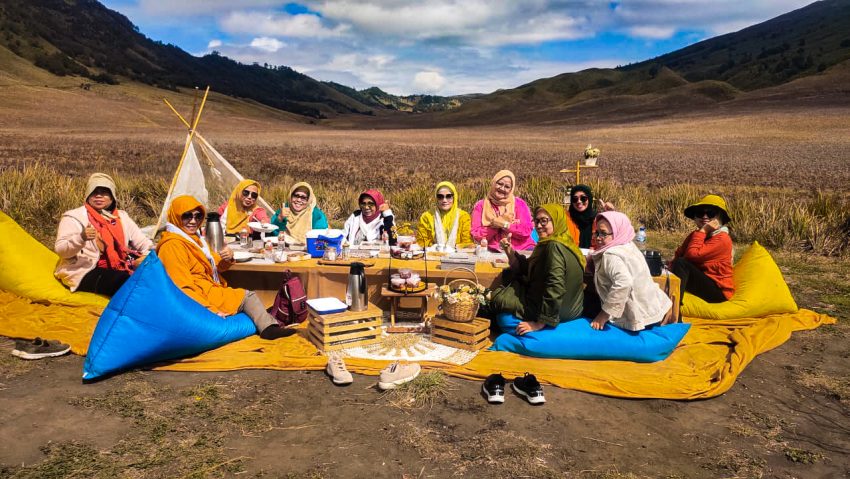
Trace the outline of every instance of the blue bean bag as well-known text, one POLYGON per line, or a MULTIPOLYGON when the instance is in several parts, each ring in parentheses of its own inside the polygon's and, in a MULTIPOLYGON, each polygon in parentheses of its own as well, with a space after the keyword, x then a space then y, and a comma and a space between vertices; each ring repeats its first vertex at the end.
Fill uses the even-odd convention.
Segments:
POLYGON ((102 314, 92 336, 83 370, 83 380, 88 381, 123 370, 167 360, 189 356, 213 349, 256 333, 256 327, 248 316, 243 313, 223 318, 210 311, 183 293, 171 280, 155 253, 151 252, 137 270, 113 297, 102 314))
POLYGON ((633 332, 621 329, 609 323, 601 330, 595 330, 590 326, 591 320, 582 318, 562 323, 555 328, 549 327, 520 336, 512 332, 520 320, 511 314, 501 313, 496 320, 498 325, 504 333, 497 337, 490 350, 512 352, 527 356, 545 358, 596 360, 618 360, 638 362, 654 362, 664 360, 675 348, 690 328, 690 324, 682 323, 651 327, 639 332, 633 332))

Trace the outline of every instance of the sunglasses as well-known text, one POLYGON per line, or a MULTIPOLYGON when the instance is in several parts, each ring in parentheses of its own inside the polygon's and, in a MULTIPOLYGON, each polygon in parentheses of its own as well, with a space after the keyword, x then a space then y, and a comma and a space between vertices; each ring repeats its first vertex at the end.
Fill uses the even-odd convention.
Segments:
POLYGON ((597 231, 593 233, 593 237, 594 236, 597 238, 604 238, 608 236, 613 236, 613 233, 608 233, 601 231, 597 230, 597 231))
POLYGON ((250 197, 253 199, 257 199, 259 195, 257 192, 252 192, 248 190, 243 190, 241 193, 243 197, 248 198, 246 197, 250 197))
POLYGON ((438 200, 453 199, 453 193, 450 193, 446 194, 436 194, 436 197, 438 200))
POLYGON ((585 203, 589 201, 589 197, 587 196, 582 195, 580 196, 573 196, 571 200, 575 203, 585 203))
POLYGON ((551 219, 547 218, 543 217, 544 218, 536 218, 533 220, 535 225, 544 226, 548 225, 551 219))
POLYGON ((195 212, 188 212, 181 215, 181 219, 185 222, 187 222, 193 220, 200 222, 204 217, 204 213, 197 211, 193 211, 195 212))
POLYGON ((309 196, 302 194, 293 194, 292 197, 293 199, 297 199, 305 201, 309 199, 309 196))
POLYGON ((713 209, 705 209, 701 210, 698 210, 694 212, 694 217, 697 218, 701 218, 705 217, 711 219, 715 218, 718 215, 718 211, 713 209))
POLYGON ((359 203, 360 207, 367 208, 375 207, 376 205, 376 203, 372 202, 361 202, 359 203))

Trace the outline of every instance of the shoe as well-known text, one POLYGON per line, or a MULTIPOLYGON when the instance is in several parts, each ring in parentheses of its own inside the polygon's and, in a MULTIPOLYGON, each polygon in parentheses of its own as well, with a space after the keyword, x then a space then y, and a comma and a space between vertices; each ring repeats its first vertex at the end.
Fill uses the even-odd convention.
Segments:
POLYGON ((15 345, 15 349, 10 353, 14 356, 24 359, 33 360, 64 355, 70 351, 71 347, 58 341, 44 340, 39 337, 32 341, 16 340, 15 345))
POLYGON ((267 327, 259 334, 262 339, 271 340, 291 336, 297 332, 294 328, 290 328, 282 327, 278 324, 274 324, 267 327))
POLYGON ((393 389, 400 385, 408 382, 416 378, 420 374, 421 369, 418 363, 406 363, 394 362, 380 372, 378 387, 382 390, 386 390, 393 389))
POLYGON ((328 362, 326 368, 326 373, 331 377, 333 384, 341 386, 353 383, 353 377, 347 369, 343 359, 337 354, 328 355, 328 362))
POLYGON ((541 404, 545 403, 545 399, 542 387, 533 374, 525 373, 524 377, 519 377, 515 378, 512 384, 512 387, 515 392, 523 396, 531 404, 541 404))
POLYGON ((499 404, 504 403, 505 397, 504 397, 506 382, 504 377, 500 374, 492 374, 486 378, 482 386, 482 390, 486 397, 488 402, 492 404, 499 404))

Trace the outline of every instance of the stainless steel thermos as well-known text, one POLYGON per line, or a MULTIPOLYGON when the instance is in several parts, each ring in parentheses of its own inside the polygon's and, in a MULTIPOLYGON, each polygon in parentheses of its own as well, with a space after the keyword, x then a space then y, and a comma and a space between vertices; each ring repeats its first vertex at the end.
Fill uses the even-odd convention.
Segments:
POLYGON ((207 217, 205 237, 212 251, 218 252, 224 247, 224 233, 220 221, 220 215, 216 212, 208 212, 207 217))
POLYGON ((349 311, 357 312, 366 310, 368 306, 368 291, 364 264, 359 262, 355 262, 350 264, 346 296, 346 302, 349 307, 349 311))

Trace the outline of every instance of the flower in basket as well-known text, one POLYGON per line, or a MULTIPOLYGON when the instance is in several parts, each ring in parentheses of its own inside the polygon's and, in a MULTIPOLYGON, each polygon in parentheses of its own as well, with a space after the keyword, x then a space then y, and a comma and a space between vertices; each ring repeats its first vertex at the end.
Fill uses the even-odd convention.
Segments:
POLYGON ((480 305, 486 305, 490 298, 490 290, 480 284, 473 285, 466 283, 455 287, 448 285, 443 285, 435 291, 434 296, 441 304, 473 303, 477 302, 480 305))

